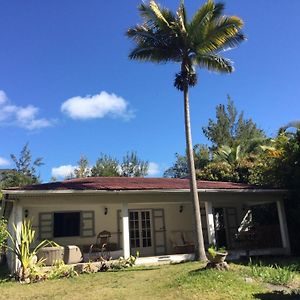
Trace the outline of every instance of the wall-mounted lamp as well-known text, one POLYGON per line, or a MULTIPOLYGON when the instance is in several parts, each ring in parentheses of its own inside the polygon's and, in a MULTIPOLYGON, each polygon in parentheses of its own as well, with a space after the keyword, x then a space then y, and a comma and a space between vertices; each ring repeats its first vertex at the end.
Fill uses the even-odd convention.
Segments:
POLYGON ((182 213, 183 211, 183 205, 180 205, 179 209, 179 213, 182 213))
POLYGON ((108 211, 108 208, 106 207, 104 207, 104 215, 107 215, 108 211))
POLYGON ((25 208, 24 213, 25 218, 28 218, 29 212, 27 208, 26 210, 25 208))

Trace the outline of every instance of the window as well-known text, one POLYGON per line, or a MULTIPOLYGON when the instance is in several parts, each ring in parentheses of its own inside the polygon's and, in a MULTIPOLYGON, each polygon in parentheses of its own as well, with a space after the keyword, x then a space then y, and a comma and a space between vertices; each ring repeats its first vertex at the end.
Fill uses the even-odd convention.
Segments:
POLYGON ((63 237, 76 236, 80 236, 80 212, 61 212, 57 213, 54 213, 53 219, 54 217, 53 236, 56 237, 63 237))

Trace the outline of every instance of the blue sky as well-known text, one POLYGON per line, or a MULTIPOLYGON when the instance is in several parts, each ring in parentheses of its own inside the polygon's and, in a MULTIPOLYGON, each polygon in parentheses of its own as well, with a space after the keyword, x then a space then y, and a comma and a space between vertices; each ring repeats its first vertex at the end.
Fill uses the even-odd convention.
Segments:
MULTIPOLYGON (((58 0, 14 0, 8 1, 0 0, 0 134, 1 138, 0 157, 0 168, 13 167, 9 162, 9 153, 18 153, 27 141, 34 157, 43 156, 45 165, 40 169, 42 181, 49 180, 54 167, 75 166, 81 154, 87 155, 92 165, 101 153, 107 153, 120 159, 127 151, 136 150, 140 157, 151 162, 151 176, 160 176, 165 168, 172 164, 175 152, 183 152, 185 148, 182 95, 173 86, 173 79, 179 65, 157 65, 129 61, 127 55, 133 44, 123 35, 127 28, 141 22, 136 9, 140 1, 58 0)), ((300 0, 276 1, 247 0, 243 1, 226 1, 226 13, 240 16, 245 22, 244 31, 249 40, 240 47, 225 54, 235 62, 236 72, 231 75, 219 75, 199 70, 199 84, 191 92, 191 112, 194 143, 207 143, 201 129, 215 113, 215 105, 226 102, 226 94, 231 95, 239 110, 244 110, 246 117, 252 117, 256 123, 270 135, 274 135, 279 127, 292 120, 299 119, 300 103, 300 84, 299 80, 300 60, 300 28, 298 23, 300 7, 300 0)), ((200 1, 185 0, 186 5, 190 14, 204 2, 200 1)), ((175 9, 178 2, 169 0, 160 0, 161 4, 175 9)), ((57 175, 66 169, 55 169, 57 175)))

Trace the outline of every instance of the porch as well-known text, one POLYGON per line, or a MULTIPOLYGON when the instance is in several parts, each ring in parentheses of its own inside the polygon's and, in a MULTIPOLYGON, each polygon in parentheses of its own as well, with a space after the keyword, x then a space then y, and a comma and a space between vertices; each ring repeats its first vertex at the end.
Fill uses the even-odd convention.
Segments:
MULTIPOLYGON (((193 230, 193 211, 188 191, 132 191, 104 192, 50 193, 27 192, 26 195, 11 195, 5 202, 13 204, 10 215, 9 224, 15 223, 19 229, 24 218, 32 219, 39 239, 48 239, 53 240, 62 246, 75 245, 79 246, 84 254, 89 246, 95 242, 98 233, 105 230, 110 232, 110 251, 127 258, 131 255, 139 255, 140 261, 146 263, 150 261, 168 261, 172 255, 185 255, 190 259, 194 249, 193 230)), ((215 244, 219 247, 225 246, 233 257, 255 253, 258 255, 289 254, 290 250, 286 221, 283 203, 283 192, 262 190, 232 191, 198 191, 201 203, 201 216, 206 249, 211 244, 215 244), (275 221, 270 226, 256 222, 260 206, 265 207, 265 214, 262 219, 268 214, 270 206, 272 213, 268 219, 275 221)))

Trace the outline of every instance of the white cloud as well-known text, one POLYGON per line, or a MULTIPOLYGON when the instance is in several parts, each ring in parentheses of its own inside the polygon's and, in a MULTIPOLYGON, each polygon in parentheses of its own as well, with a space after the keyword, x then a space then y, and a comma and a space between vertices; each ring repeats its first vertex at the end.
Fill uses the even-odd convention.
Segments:
POLYGON ((2 157, 0 157, 0 167, 6 166, 10 165, 10 164, 9 160, 6 159, 2 157))
POLYGON ((132 111, 128 107, 128 102, 124 99, 114 94, 110 94, 104 91, 103 91, 98 94, 94 95, 88 95, 84 97, 79 96, 73 97, 69 99, 62 103, 61 107, 61 111, 66 114, 73 119, 89 119, 102 118, 108 116, 115 117, 119 117, 128 120, 135 116, 132 111))
POLYGON ((4 91, 0 90, 0 105, 6 102, 7 101, 7 97, 4 91))
POLYGON ((11 104, 8 99, 4 91, 0 90, 0 125, 12 125, 24 128, 30 130, 45 128, 53 125, 53 120, 49 120, 44 118, 38 118, 39 108, 32 105, 28 105, 24 107, 11 104))
POLYGON ((157 175, 161 172, 160 168, 158 164, 154 162, 150 162, 149 165, 148 172, 148 176, 153 176, 157 175))
POLYGON ((51 173, 52 176, 55 177, 60 178, 64 178, 73 174, 75 169, 76 169, 76 166, 70 165, 63 165, 61 166, 52 168, 51 173))

